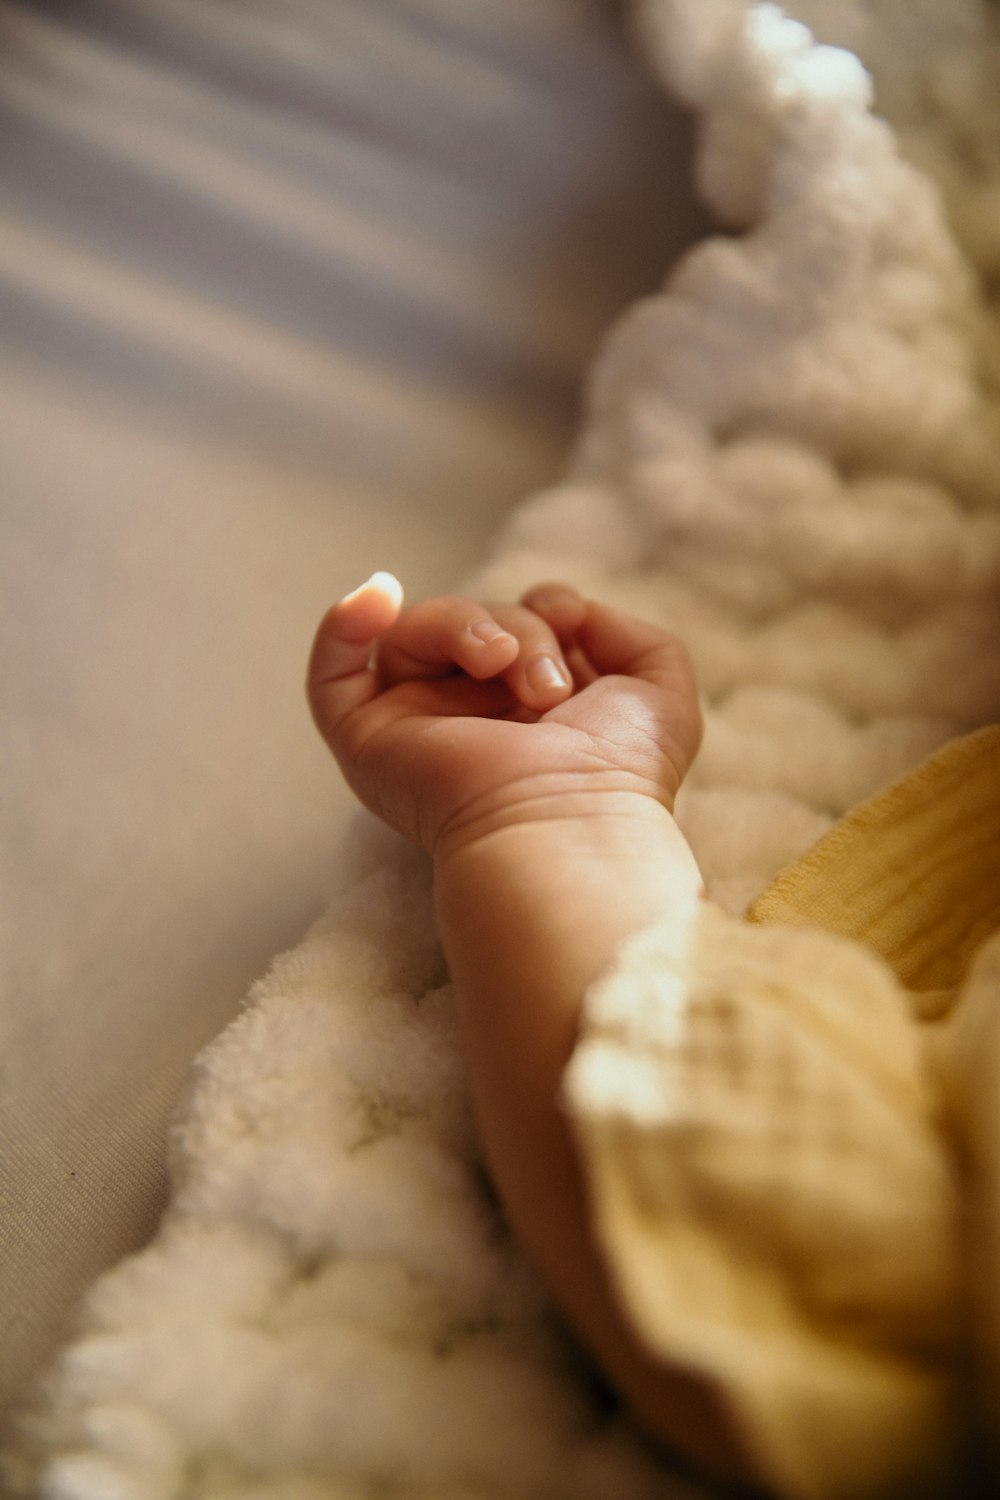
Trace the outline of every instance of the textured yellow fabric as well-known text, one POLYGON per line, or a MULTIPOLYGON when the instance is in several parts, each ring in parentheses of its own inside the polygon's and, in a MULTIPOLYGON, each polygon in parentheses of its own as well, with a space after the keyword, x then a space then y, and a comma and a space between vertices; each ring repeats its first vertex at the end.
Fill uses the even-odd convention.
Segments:
POLYGON ((991 726, 952 742, 904 779, 851 812, 802 859, 783 873, 747 911, 752 922, 824 928, 863 942, 884 957, 910 991, 953 993, 965 979, 977 950, 1000 925, 1000 726, 991 726))
POLYGON ((979 1406, 984 1431, 992 1427, 989 1404, 1000 1385, 1000 1323, 992 1291, 1000 1248, 995 1059, 1000 1058, 1000 939, 986 941, 1000 923, 1000 730, 998 726, 955 741, 901 782, 856 809, 772 885, 742 921, 707 903, 673 913, 631 940, 585 999, 581 1038, 567 1074, 566 1096, 590 1191, 594 1227, 623 1310, 649 1351, 710 1385, 741 1435, 757 1483, 790 1500, 854 1500, 858 1496, 949 1492, 965 1439, 960 1407, 979 1406), (977 1371, 968 1390, 962 1386, 970 1356, 977 1371), (976 1307, 977 1333, 967 1328, 968 1307, 976 1307))

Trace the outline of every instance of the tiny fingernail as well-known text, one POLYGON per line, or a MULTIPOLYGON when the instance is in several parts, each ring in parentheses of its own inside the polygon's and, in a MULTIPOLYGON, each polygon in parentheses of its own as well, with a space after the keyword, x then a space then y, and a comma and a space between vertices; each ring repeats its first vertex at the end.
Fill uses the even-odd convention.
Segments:
POLYGON ((394 575, 388 572, 380 570, 374 573, 360 585, 343 596, 339 603, 349 603, 373 587, 387 595, 402 600, 402 586, 394 575))
POLYGON ((571 680, 565 668, 551 656, 543 655, 533 659, 526 668, 526 678, 530 687, 537 691, 550 691, 554 689, 562 689, 570 685, 571 680))
POLYGON ((480 642, 486 644, 505 638, 509 638, 509 633, 493 620, 485 619, 473 623, 469 628, 471 634, 480 642))

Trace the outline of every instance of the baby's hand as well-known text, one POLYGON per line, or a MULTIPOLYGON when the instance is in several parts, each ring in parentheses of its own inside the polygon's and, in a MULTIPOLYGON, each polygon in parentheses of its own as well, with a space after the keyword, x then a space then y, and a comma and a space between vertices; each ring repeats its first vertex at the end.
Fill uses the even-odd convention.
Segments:
POLYGON ((434 598, 402 612, 402 589, 392 576, 382 572, 331 608, 319 626, 310 661, 307 689, 313 716, 352 788, 368 808, 433 854, 518 822, 591 813, 609 793, 636 793, 670 807, 700 741, 701 720, 692 670, 685 649, 674 635, 582 597, 564 584, 547 584, 529 591, 519 604, 482 605, 461 597, 434 598))

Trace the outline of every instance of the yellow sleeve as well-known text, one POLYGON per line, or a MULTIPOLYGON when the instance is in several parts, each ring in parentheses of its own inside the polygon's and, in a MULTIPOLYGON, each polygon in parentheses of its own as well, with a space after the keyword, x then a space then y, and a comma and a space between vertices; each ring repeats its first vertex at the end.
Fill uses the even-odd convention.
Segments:
POLYGON ((622 1306, 640 1340, 659 1358, 711 1382, 721 1393, 769 1488, 796 1498, 912 1493, 954 1462, 959 1268, 957 1188, 937 1119, 935 1092, 905 994, 887 963, 853 939, 814 929, 749 925, 705 904, 682 931, 673 919, 636 937, 586 998, 580 1039, 566 1077, 566 1100, 589 1189, 596 1235, 622 1306))

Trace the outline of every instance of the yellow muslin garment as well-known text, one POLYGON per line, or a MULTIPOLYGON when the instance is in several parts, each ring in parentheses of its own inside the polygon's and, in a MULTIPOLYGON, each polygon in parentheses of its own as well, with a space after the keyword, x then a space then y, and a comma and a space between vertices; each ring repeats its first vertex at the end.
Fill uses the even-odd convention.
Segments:
POLYGON ((989 1426, 1000 1395, 1000 1222, 1000 725, 954 741, 903 781, 851 812, 758 899, 742 921, 694 899, 630 941, 585 998, 580 1037, 566 1076, 566 1100, 588 1182, 595 1232, 619 1299, 638 1337, 657 1357, 709 1384, 722 1398, 754 1466, 754 1479, 782 1496, 822 1500, 967 1493, 970 1428, 989 1426))
POLYGON ((888 962, 900 982, 912 993, 921 1015, 941 1014, 967 975, 977 951, 1000 926, 1000 726, 992 726, 951 742, 903 780, 849 813, 804 857, 784 873, 751 906, 746 916, 753 922, 818 927, 843 934, 868 945, 888 962))

